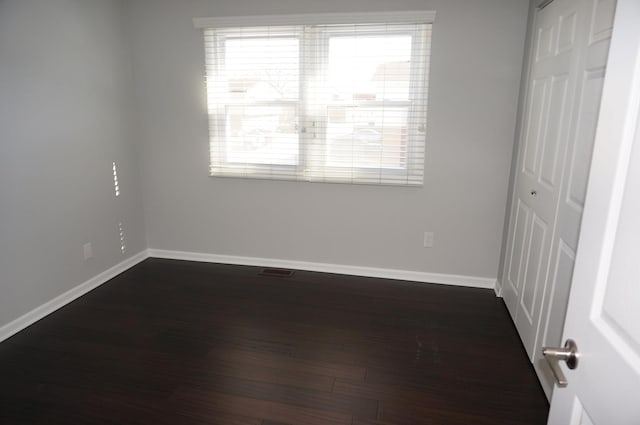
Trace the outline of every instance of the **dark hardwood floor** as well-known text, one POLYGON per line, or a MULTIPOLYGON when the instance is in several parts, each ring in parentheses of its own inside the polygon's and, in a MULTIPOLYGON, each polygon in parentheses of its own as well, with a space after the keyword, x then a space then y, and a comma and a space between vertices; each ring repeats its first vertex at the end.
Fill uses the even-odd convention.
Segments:
POLYGON ((149 259, 0 344, 0 424, 91 424, 218 425, 380 424, 500 424, 545 425, 549 407, 502 301, 491 291, 297 271, 292 277, 261 276, 259 268, 149 259))

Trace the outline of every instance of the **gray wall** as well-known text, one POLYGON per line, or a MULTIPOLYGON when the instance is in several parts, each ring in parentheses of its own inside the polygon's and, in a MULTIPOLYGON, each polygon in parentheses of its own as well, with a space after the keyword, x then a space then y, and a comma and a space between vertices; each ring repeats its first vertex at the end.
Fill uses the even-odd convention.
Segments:
POLYGON ((117 0, 1 0, 0 5, 0 327, 142 250, 146 247, 139 181, 131 135, 132 111, 130 99, 132 76, 123 5, 117 0), (114 160, 118 162, 121 196, 115 199, 111 166, 114 160), (121 254, 118 227, 119 220, 125 225, 127 253, 121 254), (93 244, 94 258, 84 263, 82 247, 87 241, 93 244))
POLYGON ((130 3, 138 124, 138 133, 147 236, 150 248, 377 267, 493 278, 497 277, 505 210, 528 8, 527 0, 295 0, 180 0, 134 0, 130 3), (431 71, 430 111, 424 188, 403 188, 208 178, 207 124, 203 83, 204 65, 201 33, 193 28, 192 17, 325 12, 350 12, 419 9, 436 10, 431 71), (435 247, 428 249, 422 247, 423 231, 435 231, 435 247))
POLYGON ((492 278, 497 276, 524 42, 527 0, 355 0, 297 1, 289 0, 237 1, 208 0, 0 0, 0 277, 0 327, 148 247, 153 248, 466 275, 492 278), (201 34, 192 27, 192 17, 295 13, 436 9, 434 33, 425 187, 401 188, 207 178, 207 125, 203 84, 204 65, 201 34), (118 162, 121 197, 114 197, 111 166, 112 160, 118 162), (434 249, 422 248, 422 233, 427 230, 436 232, 434 249), (123 222, 128 252, 121 254, 117 224, 123 222), (95 258, 83 261, 82 244, 92 242, 95 258))

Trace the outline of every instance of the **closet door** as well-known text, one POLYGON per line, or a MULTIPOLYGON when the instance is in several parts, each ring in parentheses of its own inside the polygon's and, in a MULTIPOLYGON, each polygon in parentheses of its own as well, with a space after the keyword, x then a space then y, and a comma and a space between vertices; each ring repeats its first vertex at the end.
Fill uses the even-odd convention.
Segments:
POLYGON ((503 297, 530 357, 534 359, 534 348, 547 278, 557 211, 562 184, 563 166, 574 98, 574 90, 579 52, 576 41, 581 25, 580 0, 555 0, 536 12, 527 95, 513 199, 503 286, 503 297))
POLYGON ((524 117, 514 188, 510 225, 503 277, 503 297, 548 397, 553 386, 553 379, 541 353, 542 346, 560 346, 560 338, 564 322, 588 176, 615 9, 615 0, 553 0, 536 12, 524 117))
POLYGON ((534 364, 544 387, 549 396, 554 380, 550 369, 542 354, 542 346, 563 346, 561 338, 565 317, 582 215, 599 111, 616 4, 615 0, 598 0, 588 2, 588 35, 583 42, 579 57, 575 112, 572 118, 564 169, 564 175, 552 246, 550 268, 547 289, 543 300, 538 338, 534 346, 534 364))

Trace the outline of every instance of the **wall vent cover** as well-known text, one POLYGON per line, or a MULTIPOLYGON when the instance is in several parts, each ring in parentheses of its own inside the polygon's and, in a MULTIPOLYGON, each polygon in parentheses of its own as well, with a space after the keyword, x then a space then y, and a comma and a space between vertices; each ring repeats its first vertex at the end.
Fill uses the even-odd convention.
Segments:
POLYGON ((290 269, 274 268, 263 268, 258 274, 262 276, 279 277, 289 277, 293 276, 294 272, 295 271, 290 269))

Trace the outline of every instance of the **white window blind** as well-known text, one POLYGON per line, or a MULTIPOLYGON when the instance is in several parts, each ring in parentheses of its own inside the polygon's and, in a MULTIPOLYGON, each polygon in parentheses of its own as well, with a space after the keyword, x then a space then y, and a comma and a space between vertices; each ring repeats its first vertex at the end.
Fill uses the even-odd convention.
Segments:
POLYGON ((423 184, 431 23, 390 23, 375 24, 295 25, 204 27, 210 150, 210 175, 311 181, 403 185, 419 185, 423 184))

